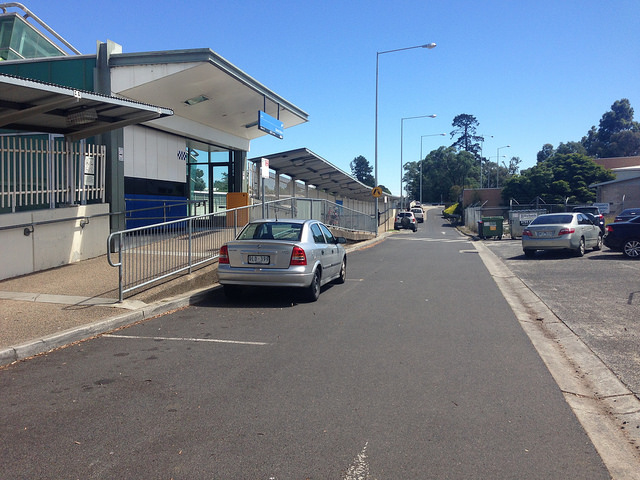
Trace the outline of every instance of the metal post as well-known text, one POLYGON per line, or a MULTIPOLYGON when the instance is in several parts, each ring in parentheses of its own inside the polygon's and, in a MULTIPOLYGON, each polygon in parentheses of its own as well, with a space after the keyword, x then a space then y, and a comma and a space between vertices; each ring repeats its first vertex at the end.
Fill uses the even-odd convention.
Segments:
MULTIPOLYGON (((375 150, 374 171, 375 187, 378 187, 378 97, 379 75, 379 56, 382 54, 418 48, 423 48, 432 49, 436 47, 435 43, 428 44, 385 51, 377 52, 376 57, 376 81, 375 104, 375 150)), ((379 206, 378 196, 375 198, 376 218, 378 218, 379 206)), ((379 221, 375 220, 378 224, 379 227, 379 221)), ((378 233, 376 228, 376 237, 378 233)))

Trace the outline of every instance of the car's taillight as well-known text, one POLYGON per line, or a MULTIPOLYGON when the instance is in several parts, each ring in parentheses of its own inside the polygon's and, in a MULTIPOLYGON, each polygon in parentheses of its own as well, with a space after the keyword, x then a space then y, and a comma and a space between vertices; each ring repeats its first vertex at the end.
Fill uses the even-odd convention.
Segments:
POLYGON ((291 256, 290 265, 300 265, 302 266, 307 265, 307 261, 304 249, 298 246, 294 246, 291 256))
POLYGON ((607 232, 612 232, 614 230, 612 226, 613 225, 607 225, 606 228, 607 232))
POLYGON ((559 236, 569 234, 575 233, 575 228, 564 228, 560 230, 558 234, 559 236))
POLYGON ((532 236, 532 232, 528 229, 524 229, 522 233, 523 238, 525 236, 531 237, 532 236))
POLYGON ((229 264, 229 260, 228 251, 227 245, 223 245, 220 249, 219 254, 219 259, 218 257, 219 264, 229 264))

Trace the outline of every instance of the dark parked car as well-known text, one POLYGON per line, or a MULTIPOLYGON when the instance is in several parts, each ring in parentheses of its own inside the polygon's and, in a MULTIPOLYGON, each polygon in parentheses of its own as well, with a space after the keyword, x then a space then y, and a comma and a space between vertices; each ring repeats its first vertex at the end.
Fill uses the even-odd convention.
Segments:
POLYGON ((620 251, 626 256, 635 259, 640 259, 640 215, 636 215, 627 221, 615 222, 606 226, 607 232, 603 240, 604 244, 610 249, 616 251, 620 251))
POLYGON ((624 210, 619 214, 615 216, 614 222, 620 222, 629 220, 634 217, 638 215, 640 215, 640 208, 629 208, 631 209, 626 209, 624 210))
POLYGON ((573 212, 580 212, 591 215, 595 218, 595 222, 600 228, 603 234, 605 233, 605 222, 604 215, 600 212, 598 207, 594 206, 577 206, 573 208, 573 212))

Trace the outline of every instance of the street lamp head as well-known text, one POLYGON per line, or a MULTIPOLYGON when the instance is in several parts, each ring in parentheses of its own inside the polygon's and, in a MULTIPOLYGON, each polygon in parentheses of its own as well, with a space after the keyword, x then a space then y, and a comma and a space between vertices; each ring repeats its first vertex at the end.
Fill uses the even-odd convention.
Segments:
POLYGON ((423 48, 432 49, 436 47, 437 46, 436 43, 431 43, 420 46, 423 48))
POLYGON ((427 116, 431 118, 436 118, 437 115, 436 114, 432 114, 432 115, 427 116))

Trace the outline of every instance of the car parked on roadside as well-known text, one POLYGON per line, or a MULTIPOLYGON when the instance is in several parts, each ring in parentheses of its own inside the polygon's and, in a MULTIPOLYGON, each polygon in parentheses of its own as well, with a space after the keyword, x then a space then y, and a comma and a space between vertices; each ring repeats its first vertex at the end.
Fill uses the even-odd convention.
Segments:
POLYGON ((424 221, 424 212, 421 207, 414 207, 410 209, 412 210, 411 211, 414 215, 418 223, 423 223, 424 221))
POLYGON ((406 229, 410 229, 416 232, 417 230, 417 221, 415 215, 410 211, 399 211, 394 220, 394 229, 398 230, 402 228, 406 229))
POLYGON ((602 248, 603 236, 599 226, 581 212, 566 212, 538 215, 522 232, 522 247, 526 257, 534 257, 536 250, 569 250, 582 257, 588 247, 598 251, 602 248))
POLYGON ((346 242, 346 238, 334 236, 327 226, 315 220, 283 219, 254 220, 244 227, 235 240, 225 243, 220 249, 218 271, 219 283, 223 286, 225 294, 232 299, 237 298, 242 286, 296 287, 302 289, 309 300, 314 301, 318 299, 321 287, 329 282, 344 283, 346 278, 347 256, 343 246, 346 242))
POLYGON ((598 207, 594 206, 577 206, 573 208, 573 212, 580 212, 592 215, 597 223, 601 230, 604 236, 605 230, 605 222, 604 215, 600 211, 598 207))
POLYGON ((634 217, 640 215, 640 208, 628 208, 630 209, 625 209, 617 215, 615 217, 614 222, 620 222, 629 220, 634 217))
POLYGON ((621 251, 627 258, 640 259, 640 214, 626 221, 616 222, 608 224, 606 228, 607 232, 603 240, 605 246, 614 251, 621 251))

